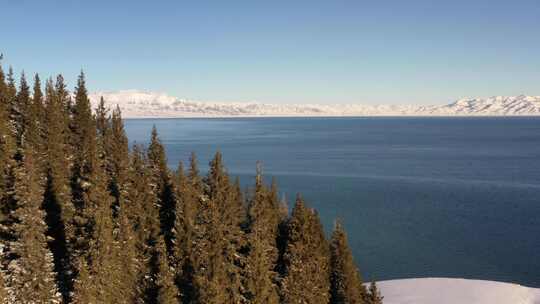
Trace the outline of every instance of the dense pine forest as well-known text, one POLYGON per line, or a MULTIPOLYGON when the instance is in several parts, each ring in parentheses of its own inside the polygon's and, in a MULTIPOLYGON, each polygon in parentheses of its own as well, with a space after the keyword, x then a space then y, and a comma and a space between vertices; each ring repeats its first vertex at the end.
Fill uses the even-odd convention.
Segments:
POLYGON ((62 75, 42 81, 37 74, 30 85, 23 72, 16 82, 11 67, 6 74, 0 67, 0 303, 194 303, 377 304, 383 301, 375 283, 365 288, 352 256, 343 226, 337 221, 331 239, 327 239, 317 213, 298 196, 291 212, 279 198, 276 182, 265 184, 260 167, 256 169, 254 185, 243 190, 238 180, 227 174, 221 154, 217 152, 210 163, 208 173, 201 175, 195 153, 185 167, 181 162, 175 171, 168 167, 164 148, 154 127, 148 146, 135 145, 130 148, 119 108, 109 111, 103 101, 93 110, 87 95, 84 73, 80 74, 74 91, 69 91, 62 75))

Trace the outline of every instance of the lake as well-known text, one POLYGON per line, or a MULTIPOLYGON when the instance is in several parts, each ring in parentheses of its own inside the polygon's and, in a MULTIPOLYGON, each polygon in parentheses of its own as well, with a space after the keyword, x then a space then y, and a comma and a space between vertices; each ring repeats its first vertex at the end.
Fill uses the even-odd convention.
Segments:
POLYGON ((318 210, 327 231, 331 230, 335 218, 341 217, 347 230, 351 247, 364 278, 380 280, 419 277, 458 277, 513 282, 540 288, 540 118, 515 118, 242 118, 220 119, 127 119, 126 128, 130 141, 144 143, 148 141, 152 126, 156 125, 167 151, 170 167, 176 169, 179 160, 187 162, 192 151, 196 152, 203 170, 217 149, 223 153, 229 173, 240 177, 244 185, 253 184, 256 161, 262 161, 266 177, 276 177, 283 196, 292 204, 298 191, 310 205, 318 210))

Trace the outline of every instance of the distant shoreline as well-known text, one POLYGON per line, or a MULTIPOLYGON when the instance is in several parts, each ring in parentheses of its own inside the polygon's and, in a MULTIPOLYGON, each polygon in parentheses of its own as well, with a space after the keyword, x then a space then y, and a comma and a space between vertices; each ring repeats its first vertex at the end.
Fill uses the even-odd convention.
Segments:
POLYGON ((195 101, 179 98, 162 93, 128 90, 113 92, 98 92, 88 95, 94 109, 103 98, 106 107, 113 108, 119 107, 122 112, 124 118, 196 118, 261 117, 416 117, 477 116, 540 116, 540 96, 497 96, 486 98, 467 98, 443 105, 399 105, 343 104, 274 104, 253 102, 249 103, 232 103, 195 101))

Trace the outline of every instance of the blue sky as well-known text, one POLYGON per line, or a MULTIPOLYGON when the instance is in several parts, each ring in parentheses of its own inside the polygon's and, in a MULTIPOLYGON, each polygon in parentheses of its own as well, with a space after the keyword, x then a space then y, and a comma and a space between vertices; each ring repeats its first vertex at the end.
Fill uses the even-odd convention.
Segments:
POLYGON ((277 1, 45 1, 0 0, 0 52, 4 53, 4 65, 11 64, 16 71, 39 72, 43 77, 62 72, 72 86, 81 67, 88 74, 90 90, 140 89, 166 92, 172 95, 201 100, 230 101, 255 101, 281 103, 395 103, 436 104, 448 102, 458 98, 497 95, 540 95, 540 1, 461 0, 447 1, 364 1, 316 0, 277 1))

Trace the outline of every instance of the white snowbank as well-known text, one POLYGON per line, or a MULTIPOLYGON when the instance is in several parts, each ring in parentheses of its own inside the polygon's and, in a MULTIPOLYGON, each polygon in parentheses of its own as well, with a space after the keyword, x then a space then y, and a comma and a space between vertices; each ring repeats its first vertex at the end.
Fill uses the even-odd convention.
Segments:
POLYGON ((525 287, 520 285, 514 284, 490 281, 460 279, 440 278, 420 278, 418 279, 407 279, 383 281, 377 283, 384 298, 383 303, 388 304, 540 304, 540 289, 525 287))

